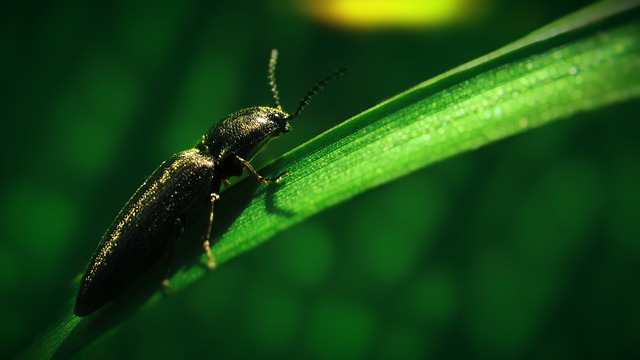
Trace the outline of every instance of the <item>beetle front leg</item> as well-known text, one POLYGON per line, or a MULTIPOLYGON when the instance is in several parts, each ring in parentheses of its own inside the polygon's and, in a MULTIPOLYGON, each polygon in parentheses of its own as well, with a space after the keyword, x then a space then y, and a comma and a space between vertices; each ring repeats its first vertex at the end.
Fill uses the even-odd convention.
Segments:
POLYGON ((214 203, 219 199, 219 195, 216 193, 210 193, 210 210, 207 229, 206 233, 203 240, 203 245, 205 253, 207 257, 207 267, 211 270, 215 268, 216 264, 215 259, 211 251, 211 247, 210 238, 214 216, 214 203))
POLYGON ((257 173, 248 161, 236 155, 236 159, 259 181, 263 183, 276 183, 280 181, 282 177, 286 175, 290 175, 289 171, 285 171, 278 175, 277 177, 273 178, 266 178, 257 173))

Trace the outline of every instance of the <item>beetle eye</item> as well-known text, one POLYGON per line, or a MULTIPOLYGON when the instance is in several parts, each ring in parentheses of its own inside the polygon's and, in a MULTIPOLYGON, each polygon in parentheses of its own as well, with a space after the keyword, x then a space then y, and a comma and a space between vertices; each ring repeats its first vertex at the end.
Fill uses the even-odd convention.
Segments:
POLYGON ((282 115, 278 113, 273 113, 272 116, 272 120, 279 123, 280 122, 283 120, 282 115))

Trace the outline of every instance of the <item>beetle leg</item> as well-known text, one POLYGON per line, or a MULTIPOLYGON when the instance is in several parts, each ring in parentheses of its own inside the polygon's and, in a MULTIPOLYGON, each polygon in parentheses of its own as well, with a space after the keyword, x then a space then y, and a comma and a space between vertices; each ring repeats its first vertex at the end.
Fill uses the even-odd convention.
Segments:
POLYGON ((164 294, 167 295, 173 295, 174 293, 174 292, 170 285, 170 280, 167 276, 167 278, 163 279, 161 283, 163 290, 164 294))
MULTIPOLYGON (((161 283, 164 292, 168 295, 172 295, 173 291, 170 286, 170 275, 173 256, 174 250, 174 246, 169 246, 168 254, 167 259, 167 267, 165 276, 161 283)), ((180 240, 185 230, 187 220, 186 216, 181 216, 175 219, 174 224, 175 236, 176 238, 174 243, 180 240)))
POLYGON ((210 237, 211 233, 214 215, 214 203, 219 199, 219 195, 216 193, 210 193, 210 210, 207 229, 204 239, 203 244, 204 250, 207 257, 207 267, 210 269, 215 269, 216 263, 214 257, 211 251, 210 237))
POLYGON ((277 177, 273 178, 266 178, 257 173, 248 161, 236 155, 236 159, 259 181, 263 183, 276 183, 280 181, 283 176, 291 174, 287 170, 278 175, 277 177))

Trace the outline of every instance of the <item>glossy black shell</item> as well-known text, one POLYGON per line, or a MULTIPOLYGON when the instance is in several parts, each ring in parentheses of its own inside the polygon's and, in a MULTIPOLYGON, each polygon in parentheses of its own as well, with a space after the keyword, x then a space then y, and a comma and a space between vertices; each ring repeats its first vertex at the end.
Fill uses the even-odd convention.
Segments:
POLYGON ((176 222, 187 214, 195 204, 209 198, 212 193, 218 194, 223 180, 242 173, 243 168, 237 157, 249 160, 271 139, 288 131, 287 114, 278 109, 267 107, 255 107, 242 110, 232 114, 210 129, 195 148, 175 154, 159 166, 134 194, 117 216, 102 238, 82 278, 74 312, 79 316, 89 315, 120 296, 161 258, 177 237, 176 222))

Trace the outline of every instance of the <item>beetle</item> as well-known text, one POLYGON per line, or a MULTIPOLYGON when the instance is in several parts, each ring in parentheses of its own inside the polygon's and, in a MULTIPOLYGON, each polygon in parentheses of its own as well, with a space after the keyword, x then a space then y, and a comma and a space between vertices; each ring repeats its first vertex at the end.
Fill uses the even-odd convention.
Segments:
MULTIPOLYGON (((289 172, 284 172, 274 178, 265 178, 258 174, 249 162, 271 139, 290 131, 289 121, 297 117, 309 103, 312 97, 329 83, 343 74, 346 69, 339 69, 315 84, 301 100, 292 116, 283 111, 275 81, 275 70, 278 52, 275 48, 271 53, 268 69, 268 78, 275 107, 258 106, 240 110, 228 116, 210 128, 195 147, 175 154, 161 164, 139 188, 121 210, 101 239, 82 278, 76 300, 74 312, 77 316, 88 316, 120 296, 158 261, 168 251, 183 232, 190 211, 197 203, 206 202, 209 209, 209 215, 202 245, 207 258, 207 266, 212 270, 215 266, 215 260, 212 254, 210 237, 214 215, 214 204, 219 197, 222 184, 229 185, 228 178, 242 175, 245 168, 259 181, 265 183, 276 183, 289 172)), ((168 276, 162 284, 168 286, 168 276)))

